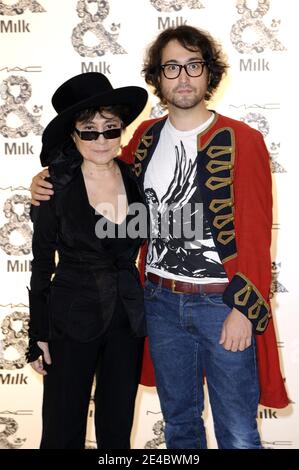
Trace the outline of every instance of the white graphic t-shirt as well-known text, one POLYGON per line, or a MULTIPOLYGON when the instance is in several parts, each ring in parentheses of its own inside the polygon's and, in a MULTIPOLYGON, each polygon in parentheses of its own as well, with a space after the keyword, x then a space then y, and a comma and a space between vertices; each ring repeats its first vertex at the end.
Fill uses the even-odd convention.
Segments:
POLYGON ((198 283, 227 282, 227 277, 215 247, 208 222, 202 211, 201 196, 196 181, 197 136, 211 124, 214 118, 214 113, 210 118, 200 126, 190 131, 179 131, 175 129, 168 118, 161 132, 158 144, 145 173, 144 186, 145 196, 150 208, 152 226, 147 258, 147 272, 151 272, 163 277, 189 282, 198 283))

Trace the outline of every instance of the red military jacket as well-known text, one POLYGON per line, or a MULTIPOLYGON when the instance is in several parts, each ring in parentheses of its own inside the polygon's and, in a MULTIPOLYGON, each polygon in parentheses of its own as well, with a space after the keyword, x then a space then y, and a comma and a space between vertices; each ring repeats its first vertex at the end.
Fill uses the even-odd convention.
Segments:
MULTIPOLYGON (((232 308, 235 307, 251 320, 256 338, 260 388, 260 403, 265 406, 280 408, 287 406, 289 402, 280 370, 277 345, 269 301, 271 281, 271 263, 270 252, 272 221, 272 199, 269 157, 262 135, 256 130, 241 122, 216 114, 214 121, 204 132, 198 135, 197 175, 199 188, 202 198, 204 212, 209 221, 215 245, 229 280, 229 284, 223 296, 224 302, 232 308)), ((145 171, 159 140, 160 133, 167 117, 163 118, 145 121, 138 127, 129 143, 123 150, 122 158, 128 163, 133 163, 132 171, 142 193, 145 171)), ((155 385, 154 373, 147 344, 146 345, 143 364, 142 383, 146 385, 155 385)), ((140 274, 144 277, 146 245, 141 252, 139 259, 140 274)))

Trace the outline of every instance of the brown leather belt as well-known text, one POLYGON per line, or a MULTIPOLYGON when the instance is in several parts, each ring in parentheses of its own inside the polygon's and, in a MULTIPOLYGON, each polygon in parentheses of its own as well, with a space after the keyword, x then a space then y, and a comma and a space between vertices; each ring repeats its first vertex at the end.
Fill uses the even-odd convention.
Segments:
POLYGON ((223 293, 229 283, 224 283, 196 284, 188 282, 184 282, 165 278, 159 276, 153 273, 149 272, 147 275, 147 279, 155 284, 159 284, 163 287, 170 289, 173 293, 190 293, 194 294, 199 293, 205 294, 218 293, 223 293))

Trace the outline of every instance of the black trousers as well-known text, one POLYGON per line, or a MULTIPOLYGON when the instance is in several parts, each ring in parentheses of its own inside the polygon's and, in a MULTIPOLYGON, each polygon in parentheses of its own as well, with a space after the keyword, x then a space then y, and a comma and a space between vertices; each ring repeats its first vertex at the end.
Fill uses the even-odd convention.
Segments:
POLYGON ((89 404, 94 375, 96 375, 95 406, 95 425, 97 444, 99 449, 129 449, 131 428, 133 423, 135 399, 139 382, 143 349, 143 338, 137 338, 132 334, 127 316, 119 302, 107 332, 99 339, 86 343, 80 343, 67 338, 57 341, 52 341, 49 345, 52 362, 51 366, 45 366, 48 372, 44 379, 43 414, 43 427, 40 449, 83 449, 85 445, 85 439, 89 404))

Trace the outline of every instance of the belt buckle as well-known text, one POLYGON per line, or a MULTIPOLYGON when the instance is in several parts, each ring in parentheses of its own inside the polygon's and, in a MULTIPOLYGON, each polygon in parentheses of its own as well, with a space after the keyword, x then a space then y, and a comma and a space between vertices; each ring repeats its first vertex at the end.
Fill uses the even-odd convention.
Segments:
POLYGON ((177 291, 176 288, 176 280, 171 280, 171 289, 172 293, 179 294, 181 293, 181 291, 177 291))

